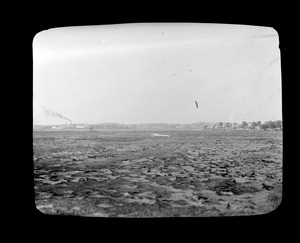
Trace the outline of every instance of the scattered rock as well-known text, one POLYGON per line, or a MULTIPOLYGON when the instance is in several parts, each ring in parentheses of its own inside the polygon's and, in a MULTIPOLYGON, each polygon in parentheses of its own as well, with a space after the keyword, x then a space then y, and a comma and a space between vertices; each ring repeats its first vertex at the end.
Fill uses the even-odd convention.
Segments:
POLYGON ((270 190, 274 188, 270 183, 262 183, 262 185, 263 189, 270 190))

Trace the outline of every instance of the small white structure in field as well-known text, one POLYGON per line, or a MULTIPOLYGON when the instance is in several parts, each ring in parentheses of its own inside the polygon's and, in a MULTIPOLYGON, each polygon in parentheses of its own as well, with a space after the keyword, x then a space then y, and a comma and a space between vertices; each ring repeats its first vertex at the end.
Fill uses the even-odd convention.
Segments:
POLYGON ((52 129, 63 129, 63 127, 59 126, 52 126, 52 129))
POLYGON ((169 135, 160 134, 156 133, 154 133, 150 136, 153 137, 169 137, 169 135))

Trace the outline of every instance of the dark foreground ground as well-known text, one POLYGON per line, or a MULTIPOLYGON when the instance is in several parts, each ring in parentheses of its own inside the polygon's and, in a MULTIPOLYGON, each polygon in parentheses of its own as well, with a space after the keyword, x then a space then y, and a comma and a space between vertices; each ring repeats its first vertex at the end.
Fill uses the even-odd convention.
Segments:
POLYGON ((154 132, 140 131, 96 131, 92 132, 84 131, 33 131, 35 198, 37 209, 46 214, 112 217, 201 217, 212 216, 264 214, 272 211, 280 204, 282 192, 282 132, 272 131, 158 131, 162 134, 170 134, 169 138, 149 137, 154 132))

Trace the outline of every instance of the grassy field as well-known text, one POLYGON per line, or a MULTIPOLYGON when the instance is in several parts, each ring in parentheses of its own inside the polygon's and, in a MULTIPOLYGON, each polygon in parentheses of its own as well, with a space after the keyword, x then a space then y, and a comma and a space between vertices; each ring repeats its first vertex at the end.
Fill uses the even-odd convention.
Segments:
POLYGON ((261 214, 271 212, 280 204, 282 191, 282 132, 276 131, 121 131, 65 131, 34 131, 33 135, 35 196, 37 208, 42 212, 48 214, 62 214, 83 216, 110 217, 199 217, 261 214), (154 132, 171 135, 169 137, 149 137, 154 132))

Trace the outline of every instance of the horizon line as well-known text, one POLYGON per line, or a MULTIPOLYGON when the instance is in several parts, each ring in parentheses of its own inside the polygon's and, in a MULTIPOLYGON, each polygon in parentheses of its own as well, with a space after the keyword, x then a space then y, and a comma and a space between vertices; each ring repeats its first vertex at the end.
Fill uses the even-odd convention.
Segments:
POLYGON ((78 123, 70 122, 72 123, 54 124, 32 124, 35 126, 43 126, 60 125, 68 125, 73 124, 71 125, 80 124, 92 125, 105 124, 110 124, 129 125, 152 125, 156 124, 173 125, 189 125, 203 123, 221 123, 219 122, 225 123, 229 123, 233 124, 235 123, 240 124, 244 121, 248 123, 261 121, 260 122, 262 123, 270 121, 282 121, 282 119, 268 119, 270 120, 262 121, 261 120, 255 121, 251 121, 243 120, 242 122, 238 122, 220 121, 215 121, 217 122, 209 121, 204 121, 189 123, 174 123, 164 122, 146 123, 128 123, 110 122, 91 123, 78 123))

